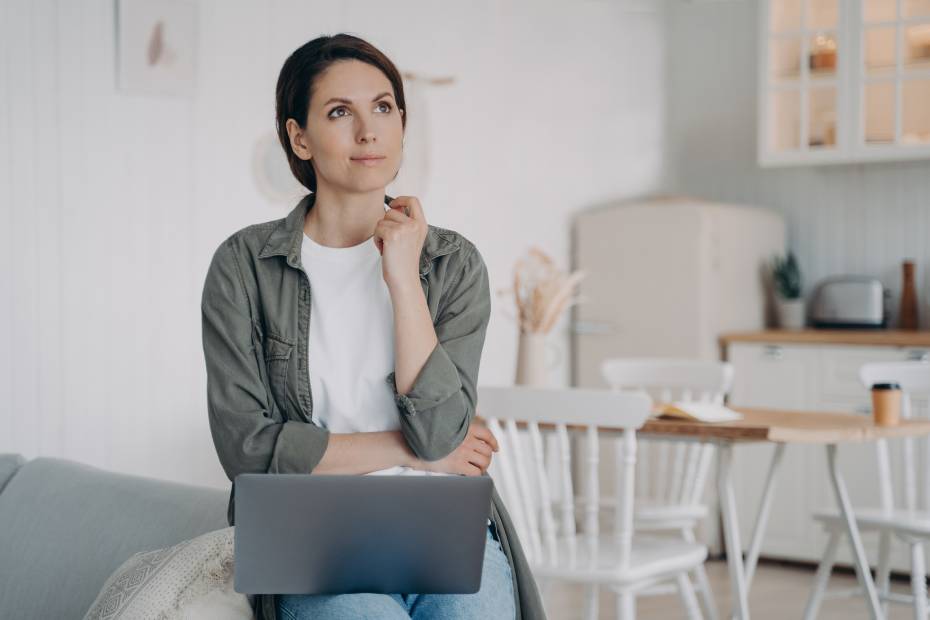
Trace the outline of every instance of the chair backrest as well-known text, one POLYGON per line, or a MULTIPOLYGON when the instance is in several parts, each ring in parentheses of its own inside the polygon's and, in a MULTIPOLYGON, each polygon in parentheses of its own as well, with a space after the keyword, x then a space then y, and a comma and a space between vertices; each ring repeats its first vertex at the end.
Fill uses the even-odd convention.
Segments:
MULTIPOLYGON (((896 503, 892 461, 887 440, 876 440, 879 487, 882 510, 890 511, 897 507, 907 510, 930 510, 930 440, 924 438, 917 440, 911 437, 901 439, 901 471, 898 498, 896 503), (922 450, 918 450, 918 444, 922 444, 922 450)), ((864 364, 859 371, 860 381, 867 390, 874 384, 894 382, 900 384, 902 389, 901 418, 908 419, 915 417, 930 417, 928 402, 930 395, 930 363, 919 361, 901 362, 877 362, 864 364)))
POLYGON ((642 426, 650 414, 651 400, 646 394, 628 394, 600 389, 478 386, 479 413, 500 442, 500 451, 494 455, 489 472, 512 517, 530 563, 557 565, 561 562, 573 562, 574 547, 576 535, 575 500, 572 488, 571 468, 573 455, 570 434, 583 434, 585 447, 583 469, 587 479, 583 537, 592 545, 597 545, 599 504, 598 463, 598 433, 619 433, 623 438, 624 459, 616 480, 620 509, 615 512, 614 527, 618 542, 618 566, 628 566, 633 527, 633 493, 636 453, 635 430, 642 426), (547 463, 557 463, 558 499, 553 500, 547 463), (544 451, 547 436, 555 436, 556 455, 548 459, 544 451))
MULTIPOLYGON (((732 386, 734 372, 732 364, 725 362, 667 358, 611 358, 603 361, 601 367, 602 377, 612 389, 622 391, 640 391, 648 393, 656 402, 686 401, 691 400, 722 405, 732 386)), ((713 455, 713 446, 708 444, 650 439, 640 441, 636 491, 637 500, 653 505, 691 506, 700 505, 713 455)))

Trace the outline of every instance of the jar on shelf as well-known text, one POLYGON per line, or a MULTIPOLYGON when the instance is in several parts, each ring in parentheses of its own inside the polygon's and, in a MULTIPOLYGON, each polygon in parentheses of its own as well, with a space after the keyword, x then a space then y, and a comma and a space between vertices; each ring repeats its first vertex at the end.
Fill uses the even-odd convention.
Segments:
POLYGON ((823 34, 818 34, 812 43, 811 50, 809 56, 809 68, 812 72, 821 71, 835 71, 837 62, 837 45, 834 37, 823 34))

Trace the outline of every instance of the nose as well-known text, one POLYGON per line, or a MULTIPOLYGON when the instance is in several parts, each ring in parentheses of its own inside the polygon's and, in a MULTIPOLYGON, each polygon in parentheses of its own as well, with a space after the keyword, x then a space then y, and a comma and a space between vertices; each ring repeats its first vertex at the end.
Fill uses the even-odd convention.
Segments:
POLYGON ((376 140, 375 132, 373 131, 372 124, 369 120, 361 118, 358 120, 359 125, 357 133, 358 139, 361 143, 370 143, 376 140))

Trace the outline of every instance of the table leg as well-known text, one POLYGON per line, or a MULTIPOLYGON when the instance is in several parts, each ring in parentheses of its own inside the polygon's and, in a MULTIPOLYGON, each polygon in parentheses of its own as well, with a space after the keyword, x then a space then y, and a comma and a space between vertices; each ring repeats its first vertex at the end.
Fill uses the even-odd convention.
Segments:
POLYGON ((740 620, 749 620, 748 598, 743 561, 735 496, 732 477, 732 444, 721 443, 718 450, 719 464, 717 482, 722 515, 728 566, 734 602, 734 616, 740 620))
POLYGON ((846 525, 847 532, 850 542, 860 584, 865 591, 872 620, 884 619, 877 593, 863 545, 859 530, 844 481, 840 472, 837 460, 837 444, 827 444, 827 451, 828 469, 838 505, 846 525))
POLYGON ((772 499, 774 495, 775 480, 781 463, 785 448, 785 443, 777 443, 775 448, 767 475, 748 552, 746 559, 746 575, 745 579, 747 592, 751 587, 761 548, 762 539, 767 523, 771 508, 772 499))

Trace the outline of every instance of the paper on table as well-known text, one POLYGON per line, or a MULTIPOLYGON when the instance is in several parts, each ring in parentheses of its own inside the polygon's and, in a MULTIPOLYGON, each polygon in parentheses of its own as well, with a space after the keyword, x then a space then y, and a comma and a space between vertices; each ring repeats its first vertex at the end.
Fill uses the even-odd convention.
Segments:
POLYGON ((658 409, 658 415, 704 422, 724 422, 741 420, 743 416, 739 413, 722 405, 693 401, 678 401, 662 405, 658 409))

